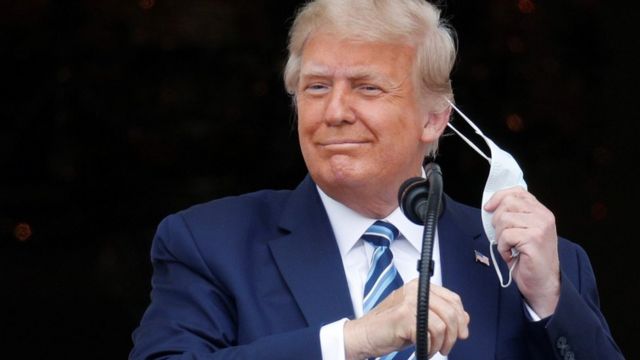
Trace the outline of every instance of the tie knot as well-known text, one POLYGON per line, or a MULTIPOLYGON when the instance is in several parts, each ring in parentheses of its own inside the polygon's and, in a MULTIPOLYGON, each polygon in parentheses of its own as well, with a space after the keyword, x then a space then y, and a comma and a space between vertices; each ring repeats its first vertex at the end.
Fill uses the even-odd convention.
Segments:
POLYGON ((398 237, 399 231, 393 224, 386 222, 378 220, 366 230, 362 237, 366 241, 370 243, 375 246, 382 246, 389 247, 391 242, 392 242, 398 237))

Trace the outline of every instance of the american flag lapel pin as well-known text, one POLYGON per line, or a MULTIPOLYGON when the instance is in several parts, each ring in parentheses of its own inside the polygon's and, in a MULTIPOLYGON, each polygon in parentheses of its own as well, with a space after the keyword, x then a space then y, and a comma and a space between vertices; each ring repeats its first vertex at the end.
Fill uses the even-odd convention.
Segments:
POLYGON ((478 251, 476 250, 474 250, 475 256, 475 261, 483 264, 488 267, 490 266, 490 262, 489 258, 478 251))

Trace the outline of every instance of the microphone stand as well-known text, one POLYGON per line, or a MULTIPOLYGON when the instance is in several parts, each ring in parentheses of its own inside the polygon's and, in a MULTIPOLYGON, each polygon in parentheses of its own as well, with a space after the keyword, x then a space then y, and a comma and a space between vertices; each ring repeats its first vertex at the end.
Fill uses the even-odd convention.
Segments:
POLYGON ((428 360, 428 316, 430 284, 430 277, 433 273, 433 263, 432 259, 433 251, 433 243, 438 219, 441 211, 443 186, 442 175, 439 165, 433 162, 431 162, 424 166, 427 180, 424 185, 429 184, 427 203, 427 208, 424 214, 423 222, 424 227, 421 258, 418 262, 419 280, 418 294, 417 313, 416 352, 416 358, 419 360, 428 360))

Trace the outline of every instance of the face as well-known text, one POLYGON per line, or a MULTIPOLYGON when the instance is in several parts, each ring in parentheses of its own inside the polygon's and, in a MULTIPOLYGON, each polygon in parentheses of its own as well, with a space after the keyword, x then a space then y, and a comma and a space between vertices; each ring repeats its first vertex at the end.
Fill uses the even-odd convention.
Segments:
POLYGON ((422 162, 427 146, 438 138, 443 128, 430 123, 430 115, 423 101, 419 101, 413 75, 415 49, 408 45, 377 42, 367 42, 341 39, 334 35, 319 33, 309 38, 303 50, 300 78, 296 92, 299 138, 304 159, 312 178, 328 195, 361 213, 371 216, 385 216, 397 207, 397 192, 402 182, 411 177, 420 175, 422 162))

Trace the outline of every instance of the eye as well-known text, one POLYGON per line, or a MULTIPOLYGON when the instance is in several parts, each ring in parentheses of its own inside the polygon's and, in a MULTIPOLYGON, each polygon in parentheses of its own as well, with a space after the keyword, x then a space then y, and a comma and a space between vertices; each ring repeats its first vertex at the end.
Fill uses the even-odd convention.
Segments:
POLYGON ((369 84, 363 84, 358 87, 359 92, 360 91, 364 94, 368 96, 372 96, 379 95, 383 93, 383 90, 379 87, 375 85, 369 84))
POLYGON ((329 88, 327 85, 320 83, 311 83, 305 87, 304 91, 310 94, 317 94, 315 95, 323 94, 327 92, 329 88))

